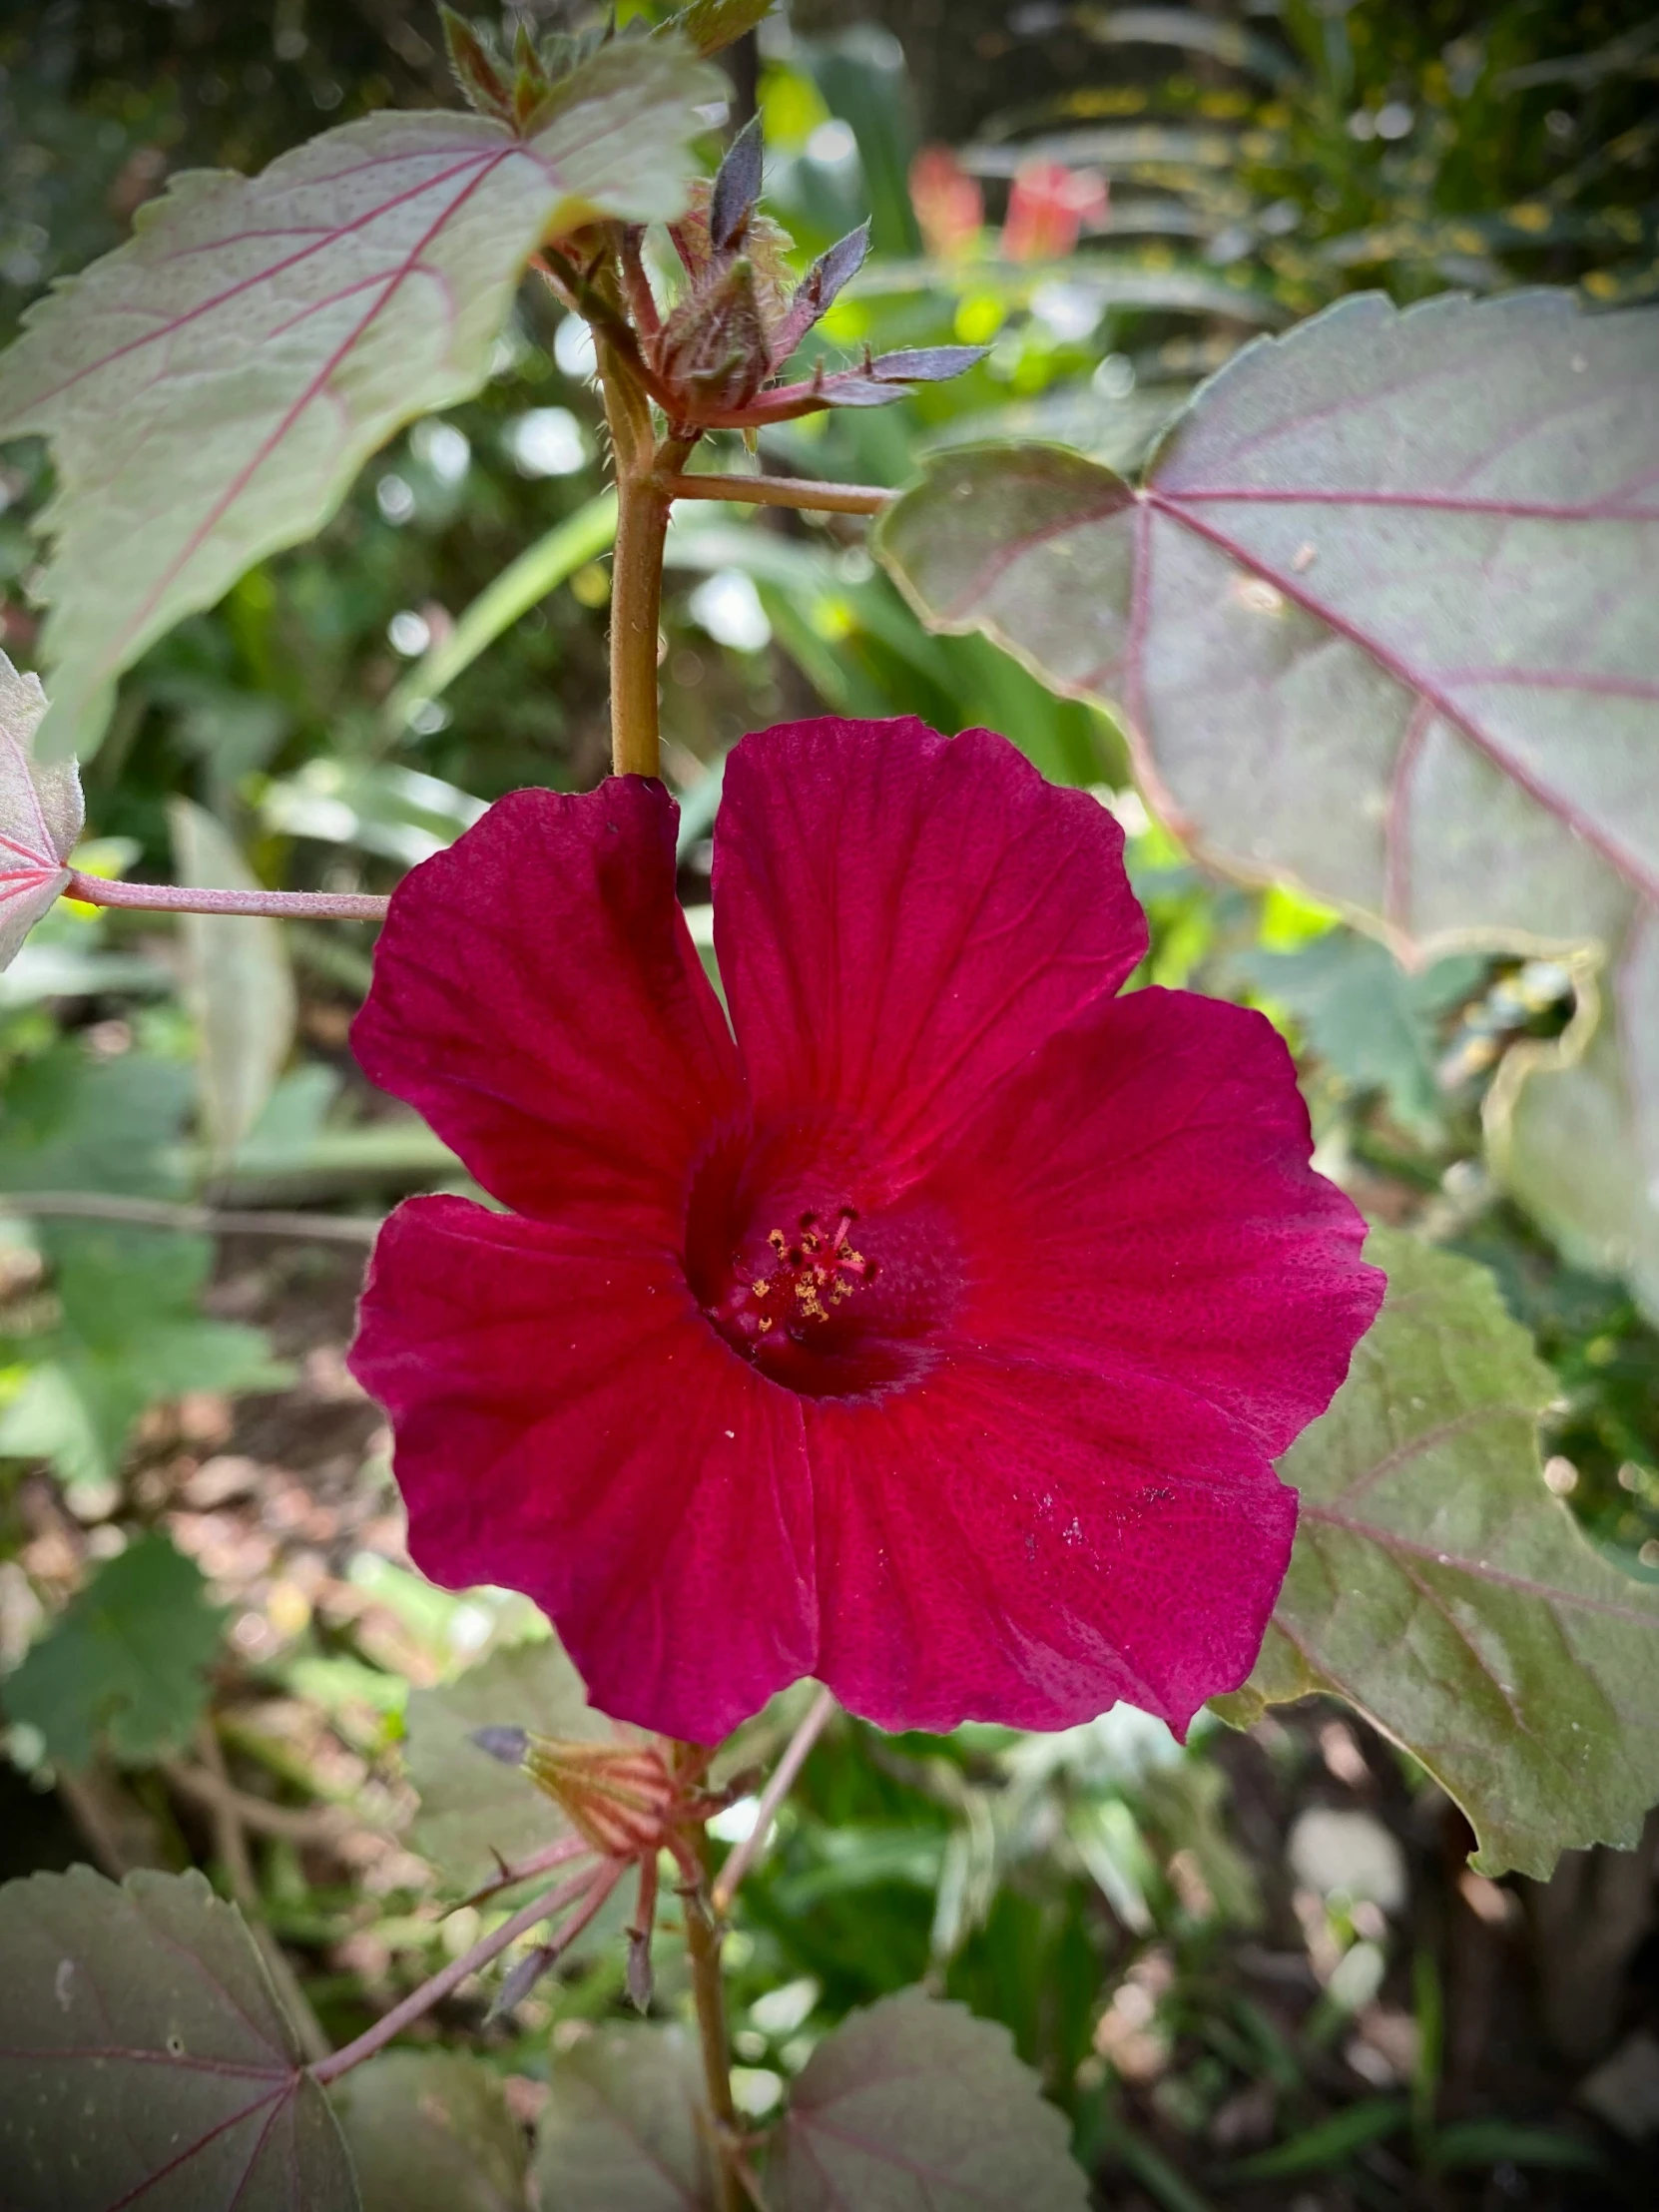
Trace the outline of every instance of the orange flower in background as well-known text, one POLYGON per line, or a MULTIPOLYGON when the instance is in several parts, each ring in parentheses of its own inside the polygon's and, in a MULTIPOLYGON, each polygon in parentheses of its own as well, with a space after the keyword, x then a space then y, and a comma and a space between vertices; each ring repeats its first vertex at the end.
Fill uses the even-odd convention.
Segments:
POLYGON ((1035 160, 1023 164, 1014 176, 999 249, 1004 260, 1042 261, 1062 259, 1075 249, 1084 224, 1098 224, 1106 214, 1109 198, 1107 182, 1097 173, 1071 170, 1059 162, 1035 160))
POLYGON ((958 259, 975 250, 984 226, 983 194, 978 182, 963 169, 956 155, 944 146, 925 147, 912 161, 907 181, 912 204, 928 254, 938 260, 958 259))

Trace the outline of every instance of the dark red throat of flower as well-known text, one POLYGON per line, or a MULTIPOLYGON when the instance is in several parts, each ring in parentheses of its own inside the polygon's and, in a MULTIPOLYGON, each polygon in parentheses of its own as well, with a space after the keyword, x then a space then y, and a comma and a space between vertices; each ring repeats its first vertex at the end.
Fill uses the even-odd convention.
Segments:
POLYGON ((939 1332, 960 1296, 954 1235, 931 1211, 885 1203, 866 1214, 830 1182, 828 1201, 811 1187, 823 1171, 788 1158, 786 1147, 763 1145, 743 1160, 729 1154, 712 1162, 694 1191, 688 1223, 687 1264, 691 1286, 707 1320, 731 1348, 780 1384, 812 1396, 865 1396, 914 1380, 933 1364, 939 1332))
POLYGON ((761 1340, 780 1330, 804 1344, 811 1342, 811 1332, 855 1291, 875 1282, 878 1264, 851 1247, 850 1236, 858 1215, 850 1204, 842 1204, 830 1221, 810 1210, 802 1215, 792 1233, 774 1227, 766 1241, 776 1261, 763 1275, 751 1276, 745 1273, 741 1255, 732 1255, 732 1289, 709 1313, 716 1326, 740 1350, 759 1346, 761 1340))

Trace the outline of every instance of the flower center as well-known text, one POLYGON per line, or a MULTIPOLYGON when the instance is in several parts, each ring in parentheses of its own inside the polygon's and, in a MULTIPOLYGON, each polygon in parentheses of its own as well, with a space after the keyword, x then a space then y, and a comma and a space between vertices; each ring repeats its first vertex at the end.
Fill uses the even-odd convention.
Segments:
POLYGON ((900 1191, 842 1126, 817 1118, 787 1123, 722 1144, 699 1169, 688 1197, 685 1260, 688 1287, 712 1330, 770 1382, 810 1397, 866 1398, 918 1382, 937 1361, 943 1333, 964 1295, 965 1279, 957 1226, 928 1200, 900 1191))
POLYGON ((858 1214, 850 1204, 842 1204, 831 1219, 811 1211, 804 1213, 791 1234, 774 1227, 766 1241, 777 1263, 760 1276, 746 1275, 738 1256, 733 1261, 734 1281, 725 1298, 709 1310, 711 1319, 740 1349, 758 1343, 781 1328, 805 1342, 803 1332, 828 1320, 832 1309, 877 1278, 877 1264, 852 1248, 849 1237, 858 1214))

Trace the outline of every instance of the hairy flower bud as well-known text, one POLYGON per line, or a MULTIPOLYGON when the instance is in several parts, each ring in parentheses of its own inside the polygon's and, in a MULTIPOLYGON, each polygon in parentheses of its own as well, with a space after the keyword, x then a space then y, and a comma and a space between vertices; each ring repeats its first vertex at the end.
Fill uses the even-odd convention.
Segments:
POLYGON ((758 392, 771 371, 771 343, 761 307, 753 264, 745 256, 734 261, 707 287, 695 290, 676 308, 663 329, 658 354, 659 371, 670 386, 704 405, 726 408, 742 406, 758 392))

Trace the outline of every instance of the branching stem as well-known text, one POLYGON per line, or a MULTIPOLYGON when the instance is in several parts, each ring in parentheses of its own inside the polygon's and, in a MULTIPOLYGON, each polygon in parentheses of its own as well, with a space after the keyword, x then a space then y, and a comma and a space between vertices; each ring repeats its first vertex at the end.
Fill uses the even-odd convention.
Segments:
POLYGON ((579 1900, 595 1911, 623 1872, 624 1861, 604 1861, 597 1870, 587 1870, 535 1898, 402 2000, 352 2042, 313 2065, 310 2071, 318 2083, 327 2083, 373 2055, 528 1931, 579 1900))

